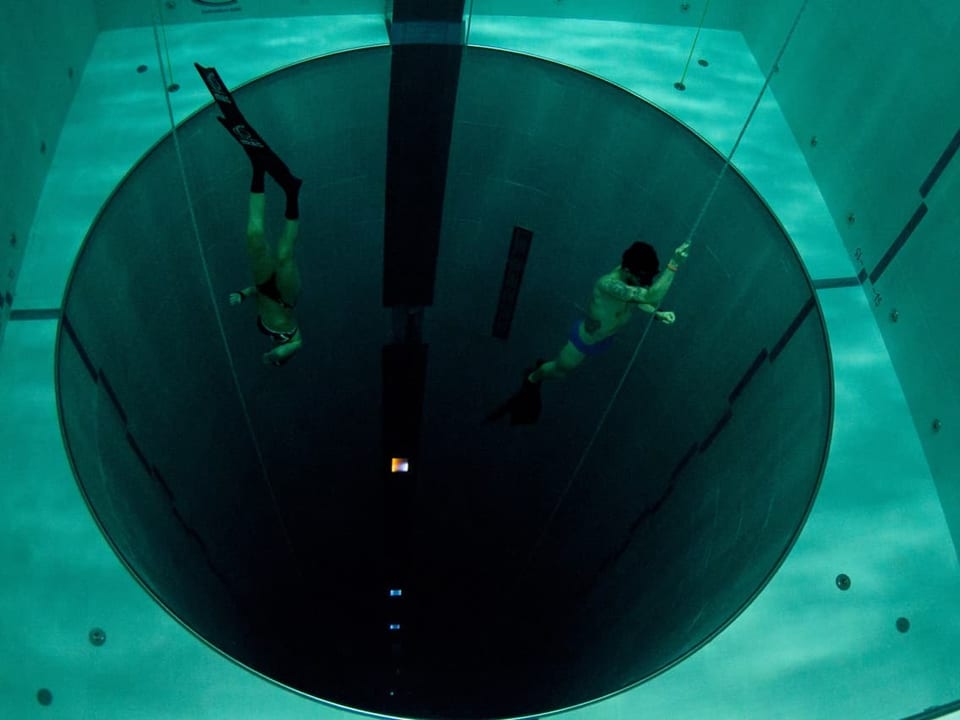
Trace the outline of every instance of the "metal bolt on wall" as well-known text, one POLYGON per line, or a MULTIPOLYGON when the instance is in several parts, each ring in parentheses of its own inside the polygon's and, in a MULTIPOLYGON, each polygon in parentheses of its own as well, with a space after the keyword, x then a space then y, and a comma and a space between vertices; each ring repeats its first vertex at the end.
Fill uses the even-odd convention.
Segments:
POLYGON ((106 634, 104 630, 100 628, 93 628, 89 634, 89 640, 92 645, 99 647, 105 644, 106 640, 106 634))

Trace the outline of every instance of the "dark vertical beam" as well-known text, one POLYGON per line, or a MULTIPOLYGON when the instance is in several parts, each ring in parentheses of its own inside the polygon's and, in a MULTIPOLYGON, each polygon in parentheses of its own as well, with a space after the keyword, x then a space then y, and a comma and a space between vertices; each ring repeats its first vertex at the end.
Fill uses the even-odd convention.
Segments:
POLYGON ((384 564, 392 583, 402 583, 405 579, 405 560, 407 545, 407 511, 416 486, 419 473, 419 440, 427 360, 427 347, 420 343, 385 345, 382 357, 383 387, 383 447, 387 516, 385 524, 387 547, 384 564), (403 458, 407 464, 398 472, 393 471, 393 458, 403 458))
POLYGON ((417 598, 417 588, 410 587, 413 502, 419 477, 420 440, 429 347, 422 341, 423 308, 433 304, 447 170, 463 44, 463 0, 395 0, 386 10, 392 48, 387 147, 384 248, 383 305, 393 309, 394 337, 382 350, 383 403, 382 452, 385 518, 383 628, 388 644, 389 670, 383 690, 393 699, 413 693, 405 667, 417 631, 408 624, 415 612, 407 607, 417 598), (395 472, 394 458, 403 458, 403 472, 395 472))
POLYGON ((406 693, 401 677, 413 632, 410 626, 409 597, 417 592, 410 584, 413 501, 416 496, 420 463, 420 438, 427 365, 427 346, 417 341, 391 343, 385 346, 382 353, 382 470, 384 479, 383 504, 385 511, 383 561, 384 575, 380 590, 384 614, 379 620, 386 645, 384 649, 389 666, 384 689, 390 698, 406 693))
POLYGON ((426 306, 432 304, 449 151, 463 44, 463 0, 395 0, 389 21, 393 55, 391 73, 387 147, 383 296, 384 306, 426 306))

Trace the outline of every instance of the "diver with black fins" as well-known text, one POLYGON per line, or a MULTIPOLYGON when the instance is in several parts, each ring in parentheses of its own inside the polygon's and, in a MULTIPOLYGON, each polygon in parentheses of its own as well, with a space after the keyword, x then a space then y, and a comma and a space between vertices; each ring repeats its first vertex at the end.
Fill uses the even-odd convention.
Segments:
POLYGON ((587 317, 574 323, 568 336, 568 340, 555 358, 546 362, 538 360, 534 368, 526 369, 520 390, 488 416, 487 421, 495 421, 509 413, 512 426, 535 424, 539 419, 542 407, 540 390, 543 380, 564 378, 581 364, 587 356, 601 355, 612 345, 615 336, 632 318, 636 309, 654 316, 657 321, 670 326, 676 321, 675 313, 658 309, 673 281, 678 270, 688 257, 690 244, 688 240, 677 247, 665 271, 661 273, 658 256, 654 248, 646 242, 633 243, 622 255, 621 264, 595 282, 587 317))
POLYGON ((253 174, 250 188, 248 220, 246 229, 247 249, 254 277, 254 285, 229 294, 230 305, 238 305, 251 296, 256 298, 258 329, 273 340, 274 348, 263 355, 263 363, 280 367, 301 349, 303 339, 294 311, 301 289, 300 276, 294 260, 294 252, 299 230, 299 191, 303 180, 294 176, 288 167, 266 143, 247 121, 215 68, 194 64, 223 115, 217 119, 242 147, 251 161, 253 174), (270 175, 284 191, 286 198, 284 227, 275 252, 265 239, 264 223, 265 209, 265 174, 270 175))

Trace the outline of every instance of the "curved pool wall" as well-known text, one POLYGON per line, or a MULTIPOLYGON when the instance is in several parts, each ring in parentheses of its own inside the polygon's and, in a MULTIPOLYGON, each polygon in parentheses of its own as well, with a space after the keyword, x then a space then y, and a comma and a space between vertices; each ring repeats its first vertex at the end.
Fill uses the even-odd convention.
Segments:
MULTIPOLYGON (((643 715, 681 719, 763 717, 935 717, 955 710, 960 578, 948 523, 956 523, 955 390, 951 292, 957 216, 957 87, 940 82, 936 68, 949 66, 960 26, 960 6, 884 3, 870 8, 812 0, 735 159, 787 228, 815 283, 831 342, 837 401, 830 456, 814 509, 784 564, 736 622, 670 671, 611 699, 564 713, 573 720, 643 715)), ((4 14, 2 54, 12 62, 4 115, 7 167, 16 171, 0 205, 11 243, 3 243, 0 321, 9 316, 0 348, 1 506, 8 509, 0 538, 5 569, 8 655, 2 705, 17 718, 50 711, 113 717, 352 717, 353 713, 286 692, 222 657, 170 619, 116 559, 82 499, 62 446, 51 370, 65 280, 98 209, 146 150, 169 128, 157 63, 167 39, 179 90, 168 95, 178 121, 210 99, 191 68, 196 59, 221 66, 232 86, 309 56, 386 42, 381 3, 368 16, 312 15, 349 4, 248 0, 220 15, 191 2, 162 4, 167 37, 129 23, 128 10, 150 21, 152 5, 81 0, 68 6, 41 0, 4 14), (256 14, 288 12, 304 16, 254 20, 256 14), (107 644, 91 646, 94 626, 107 644)), ((688 59, 703 3, 649 7, 616 2, 546 4, 474 0, 469 43, 511 48, 590 70, 668 108, 726 152, 739 130, 801 2, 759 8, 712 2, 681 93, 672 87, 688 59)))
MULTIPOLYGON (((383 397, 381 354, 390 341, 391 317, 381 297, 390 50, 377 48, 326 57, 272 74, 235 91, 237 102, 267 141, 305 178, 298 258, 305 284, 299 312, 306 347, 281 373, 263 366, 249 308, 226 308, 226 294, 248 283, 243 243, 249 164, 207 107, 176 131, 190 196, 184 195, 176 146, 170 136, 153 149, 117 189, 86 240, 67 289, 57 365, 61 419, 74 470, 98 523, 130 570, 173 615, 222 652, 284 685, 347 707, 409 717, 502 717, 534 714, 582 704, 641 682, 698 648, 743 610, 782 562, 812 505, 829 445, 832 399, 830 358, 820 311, 802 264, 780 225, 747 183, 732 169, 716 184, 725 159, 669 115, 610 84, 571 69, 521 55, 469 47, 464 53, 450 147, 434 303, 425 310, 423 337, 428 358, 417 473, 400 529, 379 469, 383 397), (663 307, 677 311, 677 325, 650 327, 638 317, 607 355, 591 360, 569 381, 544 387, 544 420, 532 430, 481 424, 485 413, 512 391, 532 358, 558 350, 598 276, 617 264, 623 248, 639 236, 656 244, 664 263, 705 207, 691 256, 663 307), (490 336, 513 227, 532 229, 533 241, 508 341, 490 336), (397 542, 409 547, 402 611, 384 601, 390 585, 383 549, 397 542), (637 361, 618 392, 616 386, 642 338, 637 361), (197 221, 209 282, 193 228, 189 201, 197 221), (399 634, 387 630, 398 612, 405 622, 399 634)), ((278 228, 283 198, 268 191, 268 228, 278 228)))

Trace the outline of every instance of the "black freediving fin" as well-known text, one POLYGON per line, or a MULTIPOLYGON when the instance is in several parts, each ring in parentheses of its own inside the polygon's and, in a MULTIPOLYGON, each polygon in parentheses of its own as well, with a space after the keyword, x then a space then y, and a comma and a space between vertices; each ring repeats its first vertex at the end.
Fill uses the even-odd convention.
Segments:
MULTIPOLYGON (((527 378, 534 369, 526 369, 520 390, 486 417, 487 422, 495 422, 509 413, 511 425, 532 425, 538 421, 542 410, 541 390, 541 383, 532 383, 527 378)), ((538 360, 536 368, 543 364, 543 360, 538 360)))
POLYGON ((540 417, 542 406, 540 390, 540 383, 532 383, 525 379, 520 391, 512 397, 510 411, 511 425, 531 425, 536 423, 540 417))
POLYGON ((218 122, 239 142, 256 166, 261 165, 268 174, 289 194, 298 192, 302 180, 293 175, 287 166, 267 144, 241 113, 232 95, 226 87, 215 68, 194 63, 197 70, 224 116, 217 118, 218 122))
POLYGON ((193 63, 204 83, 224 115, 231 123, 244 122, 243 117, 232 95, 214 67, 205 67, 197 63, 193 63))
POLYGON ((229 119, 222 117, 218 117, 217 120, 246 150, 255 152, 260 151, 273 153, 255 130, 241 117, 232 123, 229 119))

